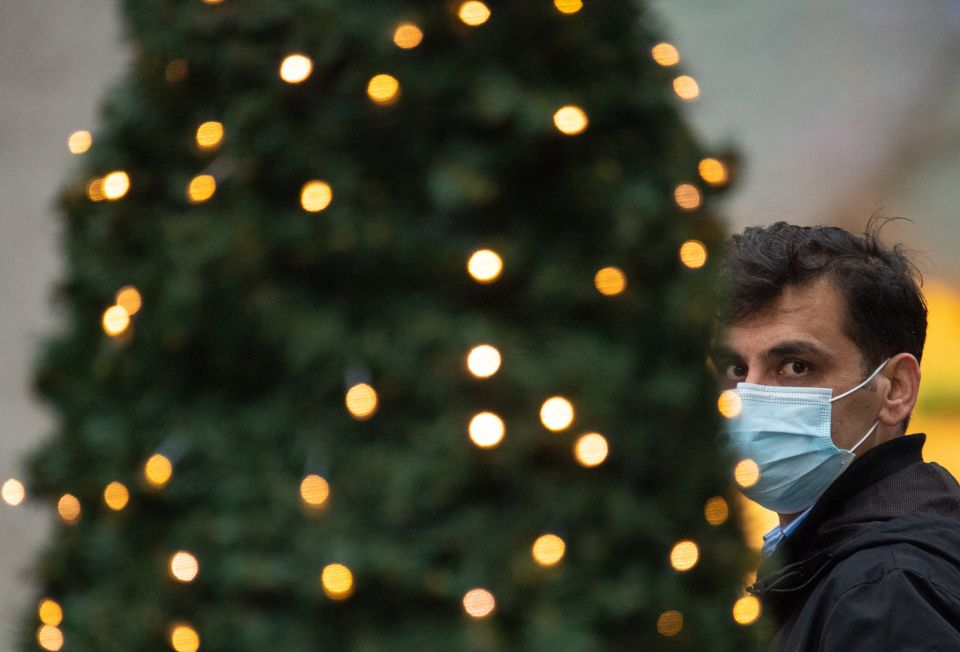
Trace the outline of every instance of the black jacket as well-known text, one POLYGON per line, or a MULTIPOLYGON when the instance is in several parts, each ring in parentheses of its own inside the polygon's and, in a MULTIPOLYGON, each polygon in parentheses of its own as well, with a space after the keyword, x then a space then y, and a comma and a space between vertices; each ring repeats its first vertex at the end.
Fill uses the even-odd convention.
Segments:
POLYGON ((748 590, 762 599, 764 608, 773 614, 779 627, 774 647, 783 651, 826 652, 947 650, 960 652, 960 485, 946 470, 934 463, 923 463, 921 452, 925 436, 921 434, 896 438, 863 454, 828 489, 798 527, 760 569, 757 582, 748 590))

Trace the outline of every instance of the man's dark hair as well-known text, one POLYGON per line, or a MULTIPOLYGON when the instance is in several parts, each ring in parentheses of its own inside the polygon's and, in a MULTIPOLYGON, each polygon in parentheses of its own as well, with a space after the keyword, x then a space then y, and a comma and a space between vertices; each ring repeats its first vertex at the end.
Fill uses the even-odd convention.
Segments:
POLYGON ((728 325, 763 312, 778 298, 786 286, 801 286, 825 277, 839 291, 845 303, 844 332, 859 348, 865 372, 872 370, 885 359, 901 352, 909 352, 920 361, 926 336, 927 310, 918 282, 922 283, 919 273, 899 244, 889 248, 879 241, 879 231, 885 221, 871 218, 864 235, 856 235, 837 227, 822 226, 804 227, 778 222, 766 227, 748 227, 740 234, 732 236, 726 257, 724 271, 728 295, 721 321, 728 325))

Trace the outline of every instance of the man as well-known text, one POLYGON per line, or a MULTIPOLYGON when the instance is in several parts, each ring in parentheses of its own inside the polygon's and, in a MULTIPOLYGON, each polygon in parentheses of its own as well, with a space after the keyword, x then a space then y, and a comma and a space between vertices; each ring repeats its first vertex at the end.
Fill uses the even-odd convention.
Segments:
POLYGON ((767 557, 751 590, 777 621, 777 648, 803 651, 960 650, 960 486, 941 466, 921 460, 924 434, 904 434, 919 391, 921 358, 926 329, 926 308, 910 264, 899 247, 886 248, 873 228, 861 237, 833 227, 797 227, 781 222, 734 236, 724 265, 730 293, 713 362, 728 388, 733 389, 740 412, 726 424, 734 453, 757 464, 758 481, 743 490, 749 497, 779 513, 780 524, 764 538, 767 557))

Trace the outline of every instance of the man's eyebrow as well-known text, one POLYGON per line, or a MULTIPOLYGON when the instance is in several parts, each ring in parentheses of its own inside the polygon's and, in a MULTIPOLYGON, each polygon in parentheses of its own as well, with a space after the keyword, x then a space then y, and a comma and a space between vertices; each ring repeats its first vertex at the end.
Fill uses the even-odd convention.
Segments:
POLYGON ((775 358, 790 355, 810 355, 827 356, 826 351, 810 341, 804 340, 791 340, 779 343, 763 353, 761 357, 768 358, 775 358))

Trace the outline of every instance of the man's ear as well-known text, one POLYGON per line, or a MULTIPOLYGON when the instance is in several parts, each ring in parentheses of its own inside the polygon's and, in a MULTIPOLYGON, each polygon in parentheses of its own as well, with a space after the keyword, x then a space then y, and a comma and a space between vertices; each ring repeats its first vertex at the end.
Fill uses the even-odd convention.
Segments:
POLYGON ((884 396, 878 418, 885 426, 896 426, 908 418, 916 403, 919 391, 920 377, 920 366, 917 360, 911 353, 901 353, 892 357, 882 373, 889 381, 889 388, 884 396))

